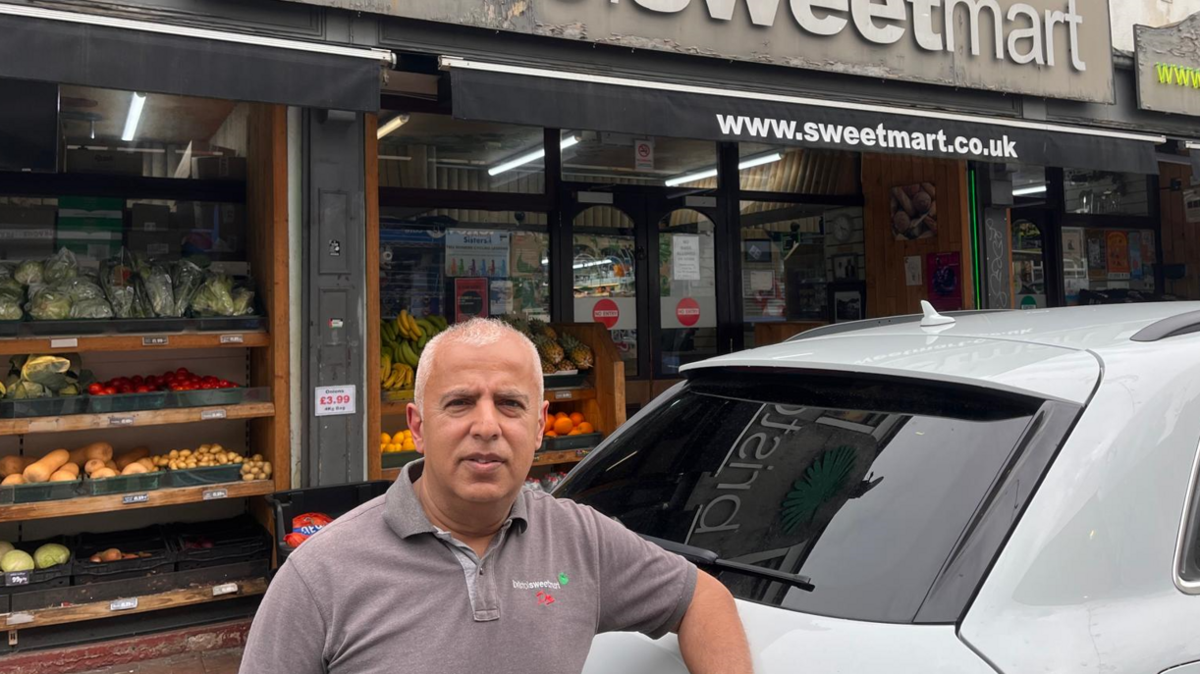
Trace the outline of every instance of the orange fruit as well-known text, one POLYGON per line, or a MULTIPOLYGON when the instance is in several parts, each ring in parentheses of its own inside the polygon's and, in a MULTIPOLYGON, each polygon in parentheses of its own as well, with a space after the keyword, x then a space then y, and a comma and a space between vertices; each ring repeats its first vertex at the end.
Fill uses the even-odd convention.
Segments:
POLYGON ((568 434, 574 427, 574 425, 569 418, 556 419, 553 429, 557 434, 562 435, 568 434))
POLYGON ((569 436, 582 435, 581 431, 577 428, 575 428, 568 433, 569 436))
POLYGON ((548 431, 543 435, 546 437, 558 437, 558 435, 555 431, 551 430, 552 431, 548 431))
POLYGON ((547 421, 544 428, 544 432, 553 432, 554 424, 556 420, 553 415, 547 415, 547 421))
POLYGON ((554 419, 558 420, 559 419, 569 418, 567 414, 561 411, 554 415, 554 419))
POLYGON ((584 422, 584 417, 581 413, 577 412, 572 412, 569 416, 574 425, 578 426, 580 424, 584 422))
POLYGON ((576 430, 579 430, 581 434, 589 434, 595 432, 594 427, 588 422, 584 421, 578 425, 576 430))

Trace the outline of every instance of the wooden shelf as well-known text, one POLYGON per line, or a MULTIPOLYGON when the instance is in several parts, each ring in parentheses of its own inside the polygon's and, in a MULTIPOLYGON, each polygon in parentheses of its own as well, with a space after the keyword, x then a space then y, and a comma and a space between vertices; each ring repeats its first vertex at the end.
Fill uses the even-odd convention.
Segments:
POLYGON ((399 476, 402 468, 389 468, 387 469, 383 469, 382 474, 382 478, 394 482, 399 476))
POLYGON ((592 388, 565 388, 563 389, 546 389, 544 396, 545 400, 551 402, 566 402, 582 400, 592 400, 596 398, 596 391, 592 388))
POLYGON ((188 487, 159 489, 142 492, 132 492, 133 495, 147 494, 144 502, 125 503, 125 499, 132 494, 115 494, 0 506, 0 522, 22 521, 72 516, 104 512, 115 512, 201 502, 215 500, 213 496, 223 490, 224 496, 216 495, 218 499, 240 498, 266 495, 275 492, 273 480, 255 480, 188 487))
POLYGON ((176 608, 264 594, 268 585, 265 578, 253 578, 243 580, 163 592, 136 597, 136 606, 122 610, 114 610, 114 601, 105 601, 58 607, 14 612, 0 615, 4 620, 6 630, 19 630, 82 622, 119 616, 176 608), (229 585, 236 585, 236 591, 213 596, 216 588, 229 589, 229 585))
POLYGON ((214 333, 154 333, 127 335, 40 337, 32 338, 0 339, 0 355, 11 355, 132 351, 153 351, 187 349, 230 348, 264 348, 270 345, 269 335, 264 331, 239 332, 231 331, 214 333))
POLYGON ((561 464, 578 463, 592 450, 582 449, 584 450, 566 450, 538 452, 534 457, 533 466, 556 465, 561 464))
POLYGON ((0 436, 40 433, 52 433, 84 430, 94 430, 179 424, 225 419, 248 419, 270 417, 276 412, 272 402, 212 407, 202 407, 145 411, 74 415, 0 420, 0 436))

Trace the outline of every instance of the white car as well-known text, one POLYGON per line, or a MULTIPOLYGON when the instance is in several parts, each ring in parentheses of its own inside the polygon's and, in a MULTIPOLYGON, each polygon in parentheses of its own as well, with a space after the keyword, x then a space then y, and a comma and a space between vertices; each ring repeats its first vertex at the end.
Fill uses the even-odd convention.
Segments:
MULTIPOLYGON (((939 316, 928 307, 926 315, 828 326, 779 344, 702 361, 683 368, 687 379, 643 409, 572 472, 555 494, 586 503, 693 560, 726 583, 736 597, 759 674, 1161 673, 1200 674, 1200 531, 1196 491, 1200 421, 1200 303, 1160 303, 939 316)), ((673 635, 655 642, 633 633, 597 637, 585 671, 591 674, 686 673, 673 635)))

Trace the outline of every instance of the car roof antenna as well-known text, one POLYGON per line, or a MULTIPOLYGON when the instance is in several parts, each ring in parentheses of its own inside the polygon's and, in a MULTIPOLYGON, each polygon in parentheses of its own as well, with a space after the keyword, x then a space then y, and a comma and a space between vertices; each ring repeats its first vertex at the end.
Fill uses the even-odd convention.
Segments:
POLYGON ((921 300, 921 304, 923 315, 921 323, 921 327, 933 327, 953 324, 957 321, 952 317, 940 315, 933 306, 927 300, 921 300))

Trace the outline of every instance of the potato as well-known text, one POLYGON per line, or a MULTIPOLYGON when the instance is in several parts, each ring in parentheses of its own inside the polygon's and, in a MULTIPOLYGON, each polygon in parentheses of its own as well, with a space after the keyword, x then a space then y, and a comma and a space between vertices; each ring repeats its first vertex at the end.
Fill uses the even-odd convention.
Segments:
POLYGON ((254 462, 255 461, 258 462, 263 461, 264 458, 262 454, 254 454, 252 458, 254 462))
POLYGON ((243 481, 251 481, 254 479, 252 475, 248 473, 242 476, 243 481))
POLYGON ((168 455, 170 459, 175 459, 179 458, 180 454, 181 453, 177 450, 171 450, 168 455))
POLYGON ((180 452, 180 457, 183 458, 187 458, 192 456, 193 452, 189 449, 185 449, 180 452))

